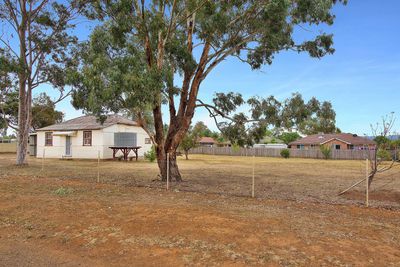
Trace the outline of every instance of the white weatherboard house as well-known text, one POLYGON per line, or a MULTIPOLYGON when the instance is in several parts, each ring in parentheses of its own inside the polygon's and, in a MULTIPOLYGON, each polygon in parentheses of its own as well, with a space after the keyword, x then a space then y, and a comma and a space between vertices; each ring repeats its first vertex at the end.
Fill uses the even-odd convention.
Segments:
MULTIPOLYGON (((97 159, 99 153, 101 159, 108 159, 113 158, 113 150, 108 147, 115 146, 116 142, 121 142, 119 136, 123 136, 122 143, 126 146, 138 146, 142 147, 138 151, 138 156, 143 156, 143 154, 151 149, 151 140, 145 131, 135 122, 118 115, 109 115, 102 125, 95 116, 83 116, 60 123, 37 129, 35 141, 36 145, 36 157, 41 158, 45 153, 45 158, 66 158, 89 159, 97 159)), ((119 152, 118 156, 123 153, 119 152)))

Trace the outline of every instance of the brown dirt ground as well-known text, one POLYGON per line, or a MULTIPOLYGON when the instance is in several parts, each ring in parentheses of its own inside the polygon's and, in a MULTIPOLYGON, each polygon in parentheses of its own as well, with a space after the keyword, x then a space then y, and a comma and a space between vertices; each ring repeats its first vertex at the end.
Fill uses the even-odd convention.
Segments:
MULTIPOLYGON (((176 186, 169 192, 155 186, 158 182, 151 182, 150 176, 155 173, 153 165, 144 162, 132 163, 102 162, 102 183, 96 183, 95 163, 79 161, 48 161, 44 171, 40 171, 41 161, 31 160, 29 167, 17 168, 12 165, 12 156, 0 155, 0 266, 183 266, 202 265, 246 266, 251 265, 278 266, 400 266, 400 213, 399 209, 365 208, 354 205, 329 204, 332 199, 318 203, 304 199, 296 200, 243 197, 239 189, 232 194, 220 192, 184 192, 176 186), (131 185, 122 174, 127 171, 148 172, 148 181, 153 187, 131 185), (115 168, 113 177, 109 167, 115 168)), ((231 166, 240 174, 237 164, 228 165, 229 161, 221 158, 216 169, 206 169, 208 158, 196 156, 190 164, 182 160, 182 172, 187 174, 196 164, 204 176, 220 170, 222 165, 231 166)), ((340 174, 351 172, 354 162, 320 161, 303 161, 302 165, 313 164, 330 176, 329 170, 335 166, 340 174)), ((311 168, 297 170, 302 180, 311 178, 310 194, 323 198, 324 194, 313 193, 317 186, 311 168)), ((267 172, 279 176, 280 172, 273 173, 282 164, 290 168, 287 173, 292 179, 294 171, 287 162, 272 162, 267 160, 265 164, 272 166, 267 172)), ((295 182, 275 179, 275 186, 286 189, 293 185, 292 194, 301 195, 295 182)), ((343 198, 346 204, 357 203, 357 190, 343 198), (346 203, 348 197, 354 202, 346 203)), ((200 181, 197 175, 192 181, 188 177, 186 184, 194 183, 201 190, 200 181)), ((399 200, 395 194, 390 200, 383 197, 384 204, 399 200)), ((329 184, 320 191, 329 192, 336 184, 329 184)), ((355 177, 349 176, 342 183, 353 181, 355 177)), ((398 192, 393 189, 383 188, 392 194, 398 192)), ((216 185, 225 187, 224 180, 216 185)))
MULTIPOLYGON (((289 159, 258 157, 254 159, 255 171, 255 194, 258 198, 282 200, 293 200, 297 202, 364 205, 365 199, 365 182, 361 184, 345 195, 339 196, 337 194, 365 176, 365 161, 339 160, 289 159)), ((190 155, 190 160, 179 159, 179 165, 184 181, 179 184, 171 183, 171 187, 176 190, 188 192, 211 193, 233 196, 251 196, 251 189, 253 157, 245 157, 201 155, 190 155)), ((20 175, 39 177, 82 180, 95 183, 97 179, 97 162, 88 160, 68 160, 46 159, 43 163, 41 159, 29 158, 29 166, 25 168, 14 168, 14 156, 9 154, 0 154, 0 177, 20 175), (44 167, 42 171, 42 162, 44 167)), ((158 169, 156 163, 151 163, 142 160, 137 162, 102 161, 100 165, 100 179, 102 183, 127 186, 158 188, 165 188, 165 184, 157 180, 158 169)), ((400 163, 396 168, 384 173, 377 175, 370 189, 370 206, 381 207, 400 209, 400 163)))

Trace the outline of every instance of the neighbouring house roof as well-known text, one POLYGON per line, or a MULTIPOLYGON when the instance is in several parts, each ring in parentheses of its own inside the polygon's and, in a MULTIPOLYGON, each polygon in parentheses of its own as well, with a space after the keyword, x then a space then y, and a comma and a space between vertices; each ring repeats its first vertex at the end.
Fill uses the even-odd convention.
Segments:
POLYGON ((88 130, 96 130, 101 129, 117 124, 121 124, 133 126, 139 126, 136 122, 125 118, 116 114, 111 115, 107 115, 107 117, 103 124, 99 121, 96 116, 89 115, 76 118, 60 123, 37 129, 37 131, 65 131, 88 130))
POLYGON ((374 141, 364 137, 357 136, 356 134, 346 133, 340 133, 338 134, 320 134, 310 135, 303 138, 290 143, 288 144, 291 145, 322 145, 332 140, 337 140, 341 141, 350 145, 373 145, 377 144, 374 141))
POLYGON ((198 143, 209 143, 213 144, 217 142, 211 137, 201 137, 198 141, 198 143))

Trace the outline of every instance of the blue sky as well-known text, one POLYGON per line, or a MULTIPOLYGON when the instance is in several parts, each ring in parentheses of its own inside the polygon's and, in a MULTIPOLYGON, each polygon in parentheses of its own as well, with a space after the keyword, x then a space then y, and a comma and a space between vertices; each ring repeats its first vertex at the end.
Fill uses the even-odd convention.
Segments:
MULTIPOLYGON (((319 60, 311 58, 306 54, 299 54, 291 52, 284 52, 277 55, 271 66, 266 66, 259 71, 253 71, 246 65, 233 58, 221 63, 207 78, 203 83, 198 97, 209 102, 215 92, 226 91, 234 91, 239 92, 246 96, 258 95, 263 97, 272 95, 281 100, 289 96, 294 92, 300 92, 306 100, 314 96, 321 100, 331 101, 337 114, 337 125, 342 131, 356 133, 360 135, 371 134, 370 124, 379 121, 382 116, 393 111, 399 116, 393 130, 400 131, 400 51, 398 47, 400 40, 400 20, 397 16, 400 12, 400 1, 394 0, 377 1, 373 0, 350 0, 347 6, 338 5, 333 9, 337 17, 334 25, 326 31, 334 34, 334 46, 336 50, 335 54, 319 60)), ((57 108, 65 113, 66 120, 81 115, 81 111, 76 111, 70 104, 70 98, 58 104, 57 108)), ((193 121, 204 120, 210 128, 216 129, 205 110, 198 110, 193 121)), ((78 33, 83 40, 87 35, 89 29, 85 28, 78 33)), ((298 32, 298 38, 302 38, 307 33, 298 32)))

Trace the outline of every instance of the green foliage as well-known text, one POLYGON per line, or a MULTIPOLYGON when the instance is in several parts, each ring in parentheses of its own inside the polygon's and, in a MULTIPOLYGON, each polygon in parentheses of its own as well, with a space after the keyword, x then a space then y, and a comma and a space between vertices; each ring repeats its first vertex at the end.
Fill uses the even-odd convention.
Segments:
POLYGON ((62 112, 55 110, 55 105, 53 101, 45 93, 41 93, 41 94, 33 100, 32 115, 32 120, 31 125, 33 129, 36 129, 48 126, 53 124, 62 122, 64 115, 62 112))
POLYGON ((385 148, 389 148, 391 142, 390 139, 385 136, 376 136, 374 139, 374 140, 377 144, 378 147, 385 148))
MULTIPOLYGON (((258 143, 267 133, 267 128, 272 125, 278 128, 289 129, 296 129, 310 134, 320 132, 326 132, 328 133, 336 131, 335 120, 335 113, 330 102, 324 102, 321 104, 316 98, 312 98, 306 103, 301 94, 295 93, 290 97, 279 103, 272 95, 266 99, 251 97, 247 102, 250 107, 251 116, 249 117, 243 113, 234 114, 232 117, 233 121, 226 121, 219 124, 222 134, 228 138, 232 143, 236 143, 242 146, 246 145, 251 145, 255 142, 258 143), (250 124, 249 121, 257 121, 250 124)), ((224 101, 219 100, 214 102, 218 110, 222 109, 226 111, 234 111, 233 107, 238 107, 232 103, 236 101, 238 96, 218 94, 223 96, 224 101)), ((286 144, 301 137, 296 133, 284 133, 282 135, 285 140, 279 136, 277 137, 283 140, 286 144)), ((272 139, 269 143, 273 142, 272 139)))
POLYGON ((11 90, 4 94, 0 94, 0 131, 2 128, 5 132, 6 131, 8 127, 16 127, 18 123, 17 116, 18 118, 18 92, 14 90, 11 90))
MULTIPOLYGON (((105 21, 90 35, 90 41, 84 44, 81 56, 84 66, 81 74, 75 77, 77 89, 74 94, 74 103, 76 107, 83 108, 99 114, 108 111, 140 105, 158 103, 162 100, 161 93, 179 95, 181 91, 173 85, 174 72, 181 74, 188 73, 192 77, 199 64, 193 55, 192 51, 187 49, 188 32, 185 24, 173 24, 188 20, 187 13, 195 12, 193 39, 204 45, 205 42, 210 43, 216 53, 210 51, 207 58, 213 67, 229 56, 247 56, 244 60, 254 69, 258 69, 265 64, 271 64, 274 56, 282 50, 294 50, 300 52, 306 52, 312 57, 318 58, 334 53, 332 35, 321 31, 300 43, 293 38, 293 32, 297 25, 317 26, 324 23, 332 26, 334 19, 331 9, 337 1, 317 0, 311 4, 304 0, 286 1, 277 0, 273 1, 207 1, 200 3, 196 1, 166 1, 161 3, 157 1, 150 1, 143 7, 146 16, 140 16, 136 11, 135 1, 98 1, 86 6, 84 14, 93 19, 99 19, 105 21), (155 69, 158 50, 162 40, 165 44, 163 63, 161 68, 155 69), (163 15, 158 9, 173 11, 163 15), (151 42, 149 48, 144 45, 147 41, 151 42), (147 36, 158 37, 147 40, 147 36), (146 65, 150 68, 142 68, 146 65)), ((231 93, 227 94, 217 94, 214 102, 225 114, 234 110, 244 102, 239 94, 231 93)), ((272 98, 260 102, 256 100, 249 102, 257 106, 266 104, 271 107, 272 98)), ((269 121, 277 121, 273 116, 269 116, 269 121)), ((272 109, 267 110, 260 113, 271 113, 272 109)))
POLYGON ((347 1, 335 0, 317 0, 225 1, 149 1, 138 7, 136 1, 115 0, 117 1, 92 1, 85 8, 85 15, 92 19, 97 19, 101 22, 92 33, 89 40, 83 44, 79 58, 82 59, 82 69, 73 76, 75 89, 73 96, 74 106, 99 116, 110 111, 114 112, 135 107, 140 111, 150 107, 153 111, 156 140, 167 149, 178 146, 188 129, 196 109, 202 107, 208 110, 212 118, 222 117, 231 121, 218 124, 224 136, 234 144, 242 146, 258 142, 265 134, 268 125, 280 126, 281 117, 298 123, 308 117, 308 110, 298 106, 299 112, 287 114, 282 111, 280 104, 273 96, 265 99, 253 97, 246 101, 238 93, 217 93, 212 104, 207 105, 198 98, 201 84, 219 63, 230 57, 237 57, 254 69, 260 69, 263 65, 271 64, 276 54, 288 50, 308 53, 310 57, 319 58, 333 53, 333 35, 324 32, 328 25, 333 25, 334 17, 331 11, 335 3, 347 1), (162 119, 162 105, 167 105, 170 116, 170 128, 165 135, 162 119), (304 39, 295 38, 295 31, 300 28, 310 28, 308 38, 304 39), (237 107, 245 103, 250 106, 250 116, 237 112, 237 107), (181 84, 175 86, 174 82, 176 77, 181 84), (294 115, 301 119, 291 119, 294 115))
POLYGON ((65 187, 61 187, 57 189, 54 191, 54 195, 55 194, 59 196, 65 196, 70 194, 73 193, 74 190, 71 188, 65 187))
POLYGON ((290 150, 288 149, 282 149, 280 152, 281 157, 285 158, 289 158, 290 156, 290 150))
POLYGON ((382 159, 380 160, 388 161, 392 160, 392 158, 391 153, 387 150, 383 148, 379 148, 377 152, 377 158, 382 159))
POLYGON ((193 127, 191 130, 193 134, 199 137, 210 137, 212 136, 212 132, 202 121, 198 121, 193 127))
POLYGON ((152 162, 154 162, 156 159, 156 153, 154 145, 153 145, 149 151, 144 153, 144 158, 149 161, 152 162))
POLYGON ((7 92, 3 92, 3 85, 0 85, 1 93, 9 94, 18 90, 19 95, 18 99, 19 105, 17 127, 6 117, 6 125, 14 128, 19 134, 16 157, 17 165, 25 164, 26 152, 30 127, 33 90, 42 84, 46 84, 60 92, 60 101, 66 94, 67 86, 72 84, 71 78, 79 63, 79 57, 74 56, 78 38, 72 35, 75 24, 71 22, 77 15, 77 11, 84 2, 79 0, 71 1, 1 1, 0 6, 0 27, 6 30, 7 34, 0 34, 0 54, 7 54, 7 63, 14 62, 13 67, 6 70, 0 66, 1 78, 7 75, 6 84, 7 92))
POLYGON ((297 128, 301 132, 308 135, 315 134, 320 132, 327 133, 334 133, 339 131, 335 125, 336 121, 336 114, 330 102, 326 101, 322 102, 322 103, 313 97, 306 104, 299 93, 294 93, 292 97, 283 102, 283 107, 282 126, 287 129, 297 128))
POLYGON ((392 150, 393 149, 399 149, 400 147, 400 139, 396 139, 398 140, 392 140, 390 144, 392 150))
POLYGON ((323 156, 326 160, 331 158, 331 154, 332 150, 330 146, 326 145, 322 145, 321 147, 320 145, 320 150, 323 155, 323 156))
MULTIPOLYGON (((24 43, 32 49, 27 49, 21 53, 15 53, 15 51, 21 52, 18 46, 13 48, 8 46, 0 47, 0 51, 4 51, 7 55, 9 66, 11 62, 16 62, 14 67, 8 69, 8 73, 14 75, 13 79, 17 79, 24 78, 17 83, 29 82, 35 86, 42 83, 50 84, 55 88, 63 92, 68 83, 69 74, 73 72, 78 63, 78 58, 74 58, 72 55, 77 43, 77 37, 71 35, 71 30, 75 25, 71 22, 78 8, 77 1, 73 1, 66 3, 60 3, 53 1, 44 2, 40 5, 30 5, 28 0, 23 4, 16 4, 11 1, 6 5, 2 4, 2 8, 0 8, 0 22, 2 26, 10 30, 10 34, 0 36, 4 43, 9 43, 9 39, 25 38, 17 41, 24 43), (34 71, 28 75, 25 71, 28 67, 38 72, 34 71), (21 5, 26 5, 27 12, 21 12, 21 5), (19 25, 20 21, 25 21, 25 26, 19 25), (35 60, 29 61, 30 56, 35 60), (33 7, 35 11, 28 11, 33 7), (30 15, 30 12, 35 13, 35 15, 30 15)), ((24 90, 30 90, 33 88, 24 88, 24 90)))
MULTIPOLYGON (((57 123, 62 122, 64 115, 62 112, 55 110, 55 104, 46 93, 42 93, 33 99, 31 128, 36 129, 40 128, 57 123)), ((0 111, 0 129, 5 129, 9 125, 16 127, 18 124, 18 107, 19 97, 17 91, 12 91, 1 98, 0 104, 2 108, 0 111), (3 117, 6 117, 7 123, 4 121, 3 117), (5 116, 3 116, 2 111, 3 109, 5 113, 5 116)))
POLYGON ((16 88, 15 79, 15 74, 18 69, 18 64, 9 51, 0 47, 0 131, 3 135, 6 134, 8 127, 17 127, 18 103, 19 99, 18 92, 15 88, 16 88))
POLYGON ((136 112, 140 114, 142 110, 147 110, 154 105, 154 100, 159 98, 160 90, 166 90, 166 82, 167 76, 172 74, 162 73, 155 70, 144 68, 146 64, 145 58, 143 52, 134 39, 125 40, 122 45, 119 40, 114 38, 111 26, 107 24, 96 28, 91 35, 91 39, 82 48, 80 55, 83 62, 83 69, 75 75, 75 90, 73 94, 73 105, 77 108, 84 108, 98 115, 106 113, 110 111, 115 112, 122 110, 135 108, 136 112))
POLYGON ((237 144, 232 144, 231 148, 233 152, 239 152, 240 150, 240 148, 241 146, 237 144))
POLYGON ((188 154, 189 150, 195 147, 196 147, 197 141, 199 137, 199 132, 192 130, 194 129, 189 129, 188 131, 182 140, 180 144, 180 147, 183 151, 184 149, 186 159, 188 159, 188 154))
POLYGON ((301 136, 296 132, 286 132, 279 135, 279 139, 280 139, 286 144, 288 144, 301 138, 301 136))

